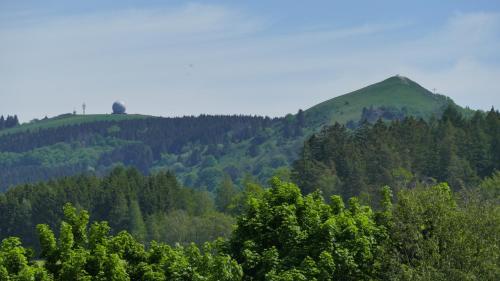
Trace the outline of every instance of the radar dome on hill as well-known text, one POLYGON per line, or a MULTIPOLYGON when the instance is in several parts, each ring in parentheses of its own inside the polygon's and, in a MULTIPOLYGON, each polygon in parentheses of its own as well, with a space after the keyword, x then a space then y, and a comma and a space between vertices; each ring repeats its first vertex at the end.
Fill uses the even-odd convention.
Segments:
POLYGON ((126 112, 126 108, 124 103, 120 101, 115 101, 112 106, 113 114, 125 114, 126 112))

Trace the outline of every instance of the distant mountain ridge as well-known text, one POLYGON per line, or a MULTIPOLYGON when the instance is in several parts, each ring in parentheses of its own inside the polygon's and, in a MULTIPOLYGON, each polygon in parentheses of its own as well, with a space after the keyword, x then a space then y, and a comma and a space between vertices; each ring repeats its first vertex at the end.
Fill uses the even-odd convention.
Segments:
POLYGON ((70 114, 18 126, 0 131, 0 191, 12 185, 86 172, 104 173, 120 163, 138 168, 145 173, 165 169, 173 170, 185 185, 212 191, 225 174, 237 182, 248 173, 260 180, 265 180, 278 170, 286 169, 293 162, 305 139, 323 127, 337 122, 354 127, 361 122, 381 118, 387 120, 399 119, 409 116, 427 119, 433 116, 438 117, 446 107, 454 102, 446 96, 434 94, 406 77, 394 76, 383 81, 324 102, 296 114, 280 118, 273 118, 253 116, 208 116, 168 118, 139 115, 76 115, 70 114))

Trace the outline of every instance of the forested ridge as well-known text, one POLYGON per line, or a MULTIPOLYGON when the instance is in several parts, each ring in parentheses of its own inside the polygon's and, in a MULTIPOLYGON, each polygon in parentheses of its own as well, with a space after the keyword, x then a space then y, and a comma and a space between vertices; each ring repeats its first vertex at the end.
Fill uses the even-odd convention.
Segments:
MULTIPOLYGON (((329 100, 305 110, 277 118, 237 115, 228 116, 218 115, 207 115, 167 118, 133 114, 94 114, 90 115, 64 114, 51 118, 44 118, 0 131, 0 191, 19 184, 33 182, 92 171, 101 176, 105 175, 117 165, 133 166, 145 174, 161 170, 170 170, 175 172, 180 182, 187 186, 213 191, 227 173, 240 187, 245 174, 251 174, 263 183, 278 169, 288 169, 297 157, 304 140, 324 127, 339 122, 351 129, 357 129, 364 121, 375 122, 380 118, 385 121, 401 120, 411 116, 428 121, 431 117, 439 118, 448 105, 454 105, 452 100, 444 96, 432 93, 406 77, 396 76, 364 88, 329 100)), ((461 113, 471 113, 468 109, 458 108, 461 113)))
POLYGON ((235 141, 246 139, 251 135, 255 134, 257 129, 269 126, 278 119, 254 116, 233 116, 201 115, 197 117, 191 116, 172 118, 153 117, 142 119, 134 119, 119 121, 102 121, 58 127, 20 133, 2 135, 0 146, 1 151, 16 152, 21 152, 65 141, 70 141, 94 135, 101 135, 106 136, 111 135, 121 139, 130 140, 141 140, 151 147, 154 157, 159 157, 160 151, 177 152, 182 148, 181 144, 186 142, 197 141, 204 144, 217 143, 222 143, 226 137, 230 137, 235 141), (228 130, 232 132, 231 136, 224 135, 228 130), (113 125, 121 125, 114 128, 113 125))
MULTIPOLYGON (((288 123, 292 122, 277 118, 250 116, 210 116, 202 115, 197 117, 167 118, 146 118, 115 121, 101 121, 48 128, 0 135, 0 173, 1 177, 0 188, 4 189, 12 185, 85 172, 91 170, 103 175, 119 163, 137 168, 144 173, 166 167, 183 175, 184 182, 188 185, 204 186, 211 189, 216 186, 212 182, 221 180, 225 171, 235 178, 244 174, 240 167, 236 167, 230 160, 223 164, 218 161, 229 153, 241 153, 250 159, 262 155, 255 147, 272 138, 276 140, 281 138, 285 141, 291 135, 288 123)), ((277 165, 286 165, 289 160, 279 155, 277 165)), ((262 171, 262 163, 257 174, 262 171)), ((275 144, 270 144, 272 150, 275 144)))

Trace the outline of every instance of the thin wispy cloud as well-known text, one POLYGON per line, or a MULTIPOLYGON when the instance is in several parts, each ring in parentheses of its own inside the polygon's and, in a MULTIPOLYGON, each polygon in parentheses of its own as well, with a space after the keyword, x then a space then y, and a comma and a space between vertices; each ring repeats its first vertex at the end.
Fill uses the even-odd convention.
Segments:
POLYGON ((90 113, 109 112, 112 100, 124 99, 132 112, 167 116, 206 113, 239 113, 273 115, 283 115, 400 73, 452 97, 460 104, 485 109, 492 105, 500 106, 500 85, 494 83, 495 77, 500 77, 500 56, 496 50, 500 49, 500 15, 496 13, 455 13, 433 31, 407 35, 419 22, 403 21, 370 22, 344 27, 306 27, 296 29, 273 31, 273 18, 265 18, 237 9, 214 5, 190 4, 176 8, 127 9, 111 12, 103 12, 44 18, 34 24, 24 21, 0 26, 0 37, 4 43, 0 45, 0 94, 2 98, 0 113, 17 113, 25 120, 72 111, 85 101, 90 113))

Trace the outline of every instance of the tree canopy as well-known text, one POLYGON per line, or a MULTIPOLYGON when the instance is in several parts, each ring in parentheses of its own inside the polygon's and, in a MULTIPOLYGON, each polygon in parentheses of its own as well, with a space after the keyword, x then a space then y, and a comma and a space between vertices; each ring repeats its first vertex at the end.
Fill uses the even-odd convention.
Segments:
POLYGON ((241 214, 237 219, 236 228, 228 239, 220 239, 198 246, 194 244, 173 246, 156 242, 142 244, 125 230, 112 235, 110 226, 105 222, 94 222, 89 225, 90 214, 67 203, 63 209, 64 216, 57 235, 48 224, 38 224, 37 230, 41 251, 35 252, 23 247, 20 239, 15 237, 5 238, 0 245, 0 280, 236 280, 485 280, 498 280, 500 276, 500 211, 499 205, 468 193, 464 194, 455 193, 445 184, 400 191, 395 202, 389 187, 382 188, 378 210, 363 206, 355 196, 346 202, 339 196, 332 196, 327 204, 319 191, 304 196, 296 185, 275 178, 270 181, 270 188, 247 197, 241 214))

